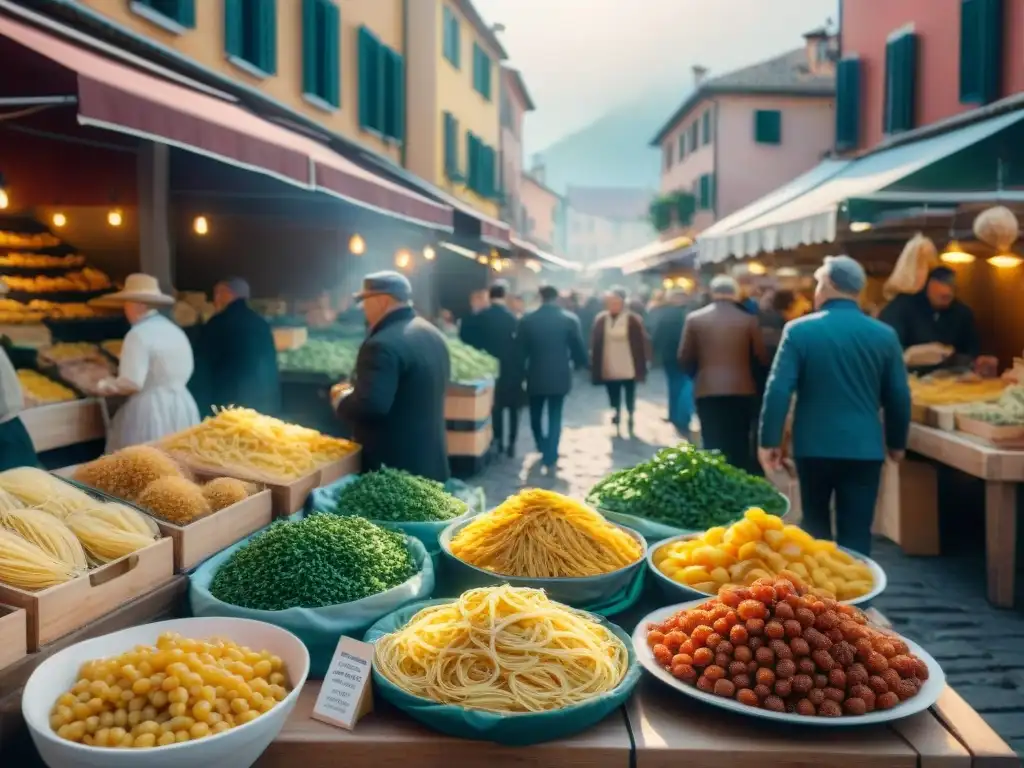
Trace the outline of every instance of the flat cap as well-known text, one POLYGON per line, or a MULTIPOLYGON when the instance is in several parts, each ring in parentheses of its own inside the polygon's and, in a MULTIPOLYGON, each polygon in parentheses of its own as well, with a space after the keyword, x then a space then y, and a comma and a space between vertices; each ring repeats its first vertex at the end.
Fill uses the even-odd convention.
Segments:
POLYGON ((412 292, 412 285, 405 276, 395 271, 381 271, 364 276, 362 291, 358 293, 354 297, 357 301, 361 301, 370 296, 377 295, 388 295, 400 302, 407 302, 411 300, 412 292))
POLYGON ((866 274, 864 268, 854 259, 845 255, 838 256, 827 256, 822 266, 815 273, 815 279, 819 281, 826 279, 837 290, 843 293, 853 295, 859 294, 864 288, 866 284, 866 274))

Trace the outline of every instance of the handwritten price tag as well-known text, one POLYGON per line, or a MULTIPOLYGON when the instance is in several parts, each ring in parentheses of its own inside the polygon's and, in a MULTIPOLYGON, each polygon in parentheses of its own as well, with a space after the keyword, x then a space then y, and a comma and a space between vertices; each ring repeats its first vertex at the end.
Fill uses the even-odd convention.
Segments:
POLYGON ((371 711, 373 706, 371 681, 372 672, 373 645, 343 636, 337 646, 312 714, 314 719, 334 726, 352 730, 361 717, 371 711))

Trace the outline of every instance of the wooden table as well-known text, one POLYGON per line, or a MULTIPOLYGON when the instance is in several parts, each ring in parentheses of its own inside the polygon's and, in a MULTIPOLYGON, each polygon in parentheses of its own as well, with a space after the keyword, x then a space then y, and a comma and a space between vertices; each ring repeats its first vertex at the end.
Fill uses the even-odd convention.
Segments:
MULTIPOLYGON (((973 436, 957 432, 948 432, 914 423, 910 429, 908 447, 910 451, 985 481, 985 519, 988 583, 988 599, 998 607, 1013 607, 1016 569, 1017 514, 1017 486, 1024 481, 1024 451, 1013 451, 997 448, 973 436)), ((900 471, 901 501, 910 504, 906 510, 919 520, 927 522, 926 527, 938 542, 938 505, 937 476, 934 470, 921 462, 907 461, 900 471), (905 470, 914 488, 912 500, 902 487, 905 470)))
POLYGON ((761 768, 942 768, 1020 768, 1017 756, 952 689, 947 689, 934 709, 892 724, 838 729, 790 726, 764 722, 710 707, 678 694, 651 678, 645 678, 626 708, 636 748, 635 768, 735 768, 740 765, 761 768))
POLYGON ((633 751, 624 709, 619 709, 593 728, 572 738, 526 747, 507 747, 484 741, 472 741, 444 736, 423 726, 380 700, 376 701, 375 710, 364 717, 352 732, 329 726, 309 718, 321 686, 319 681, 309 681, 304 688, 295 709, 281 733, 256 764, 256 768, 289 768, 298 764, 305 768, 333 768, 342 764, 346 768, 449 768, 454 765, 481 766, 488 768, 556 768, 578 766, 590 768, 630 768, 633 751))

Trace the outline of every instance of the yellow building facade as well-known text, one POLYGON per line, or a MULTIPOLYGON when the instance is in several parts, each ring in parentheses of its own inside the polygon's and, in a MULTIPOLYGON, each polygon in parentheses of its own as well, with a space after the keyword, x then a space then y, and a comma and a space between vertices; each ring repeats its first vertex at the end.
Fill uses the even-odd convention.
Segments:
POLYGON ((488 216, 498 217, 500 208, 499 170, 500 124, 500 63, 506 56, 493 31, 484 23, 468 0, 407 0, 407 28, 418 32, 408 36, 406 50, 409 127, 407 135, 406 165, 409 170, 435 184, 488 216))
POLYGON ((259 89, 272 99, 322 125, 328 131, 339 134, 401 164, 405 106, 404 57, 406 0, 79 0, 79 4, 123 28, 165 46, 208 69, 244 85, 259 89), (382 97, 370 101, 363 93, 372 86, 382 97), (381 123, 389 119, 389 130, 366 125, 381 123), (335 57, 340 66, 330 66, 335 57))

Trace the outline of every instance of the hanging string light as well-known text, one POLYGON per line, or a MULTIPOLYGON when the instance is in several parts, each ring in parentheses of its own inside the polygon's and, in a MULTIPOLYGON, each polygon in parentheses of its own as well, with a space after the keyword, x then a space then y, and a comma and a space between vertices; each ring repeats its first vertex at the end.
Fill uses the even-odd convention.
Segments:
POLYGON ((423 249, 423 256, 426 261, 430 261, 434 260, 436 255, 434 249, 428 246, 423 249))
POLYGON ((361 255, 365 253, 366 244, 363 238, 358 234, 353 234, 349 241, 348 248, 351 254, 356 255, 361 255))
POLYGON ((209 230, 209 224, 207 218, 201 215, 196 217, 193 222, 193 229, 196 234, 202 236, 208 234, 209 230))

